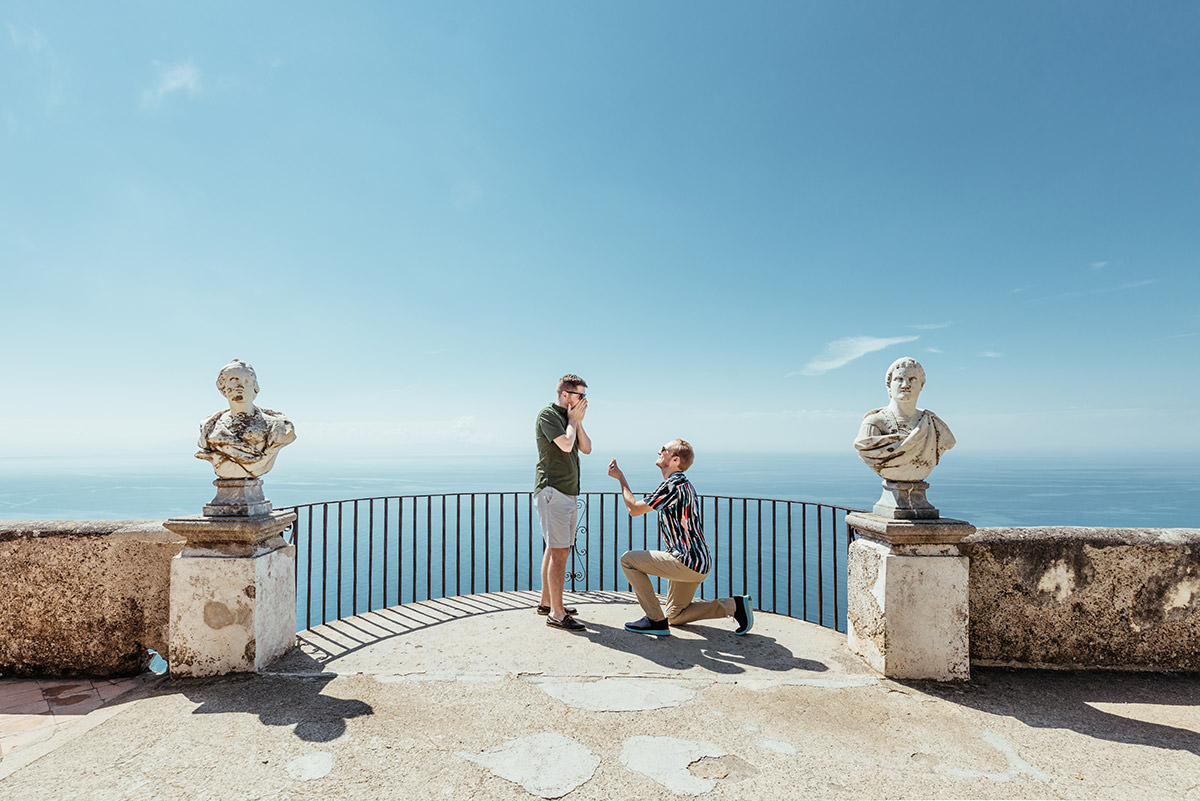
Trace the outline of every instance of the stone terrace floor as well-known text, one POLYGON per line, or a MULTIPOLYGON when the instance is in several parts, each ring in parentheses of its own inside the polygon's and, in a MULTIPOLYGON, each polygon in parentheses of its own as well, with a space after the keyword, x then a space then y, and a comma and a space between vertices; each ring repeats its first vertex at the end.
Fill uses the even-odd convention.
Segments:
POLYGON ((589 630, 579 635, 551 629, 533 612, 534 594, 505 592, 410 604, 331 623, 300 634, 301 647, 261 675, 190 680, 144 676, 122 682, 0 681, 0 798, 395 799, 567 799, 946 798, 1200 799, 1200 676, 1101 672, 1061 672, 976 669, 969 683, 898 682, 880 678, 845 651, 844 635, 799 621, 759 612, 752 633, 735 638, 731 621, 709 621, 675 629, 668 639, 629 634, 620 626, 641 614, 629 594, 592 593, 569 596, 589 630))

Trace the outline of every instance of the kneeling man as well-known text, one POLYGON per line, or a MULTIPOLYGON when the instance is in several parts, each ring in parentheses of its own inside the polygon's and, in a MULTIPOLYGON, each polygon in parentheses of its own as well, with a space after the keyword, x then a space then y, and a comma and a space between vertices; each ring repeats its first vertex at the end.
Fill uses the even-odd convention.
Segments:
POLYGON ((703 619, 733 617, 737 623, 736 634, 742 635, 750 631, 753 621, 751 598, 747 595, 708 601, 693 601, 695 594, 711 569, 711 557, 703 537, 701 505, 693 487, 683 472, 694 462, 694 451, 686 440, 675 439, 660 448, 655 465, 662 471, 663 483, 643 501, 635 497, 615 459, 609 465, 608 474, 620 482, 623 498, 629 512, 634 517, 657 510, 659 536, 665 551, 628 551, 621 556, 620 563, 646 615, 639 620, 625 624, 625 630, 662 636, 669 634, 669 625, 679 625, 703 619), (667 605, 664 613, 650 580, 651 575, 668 579, 667 605))

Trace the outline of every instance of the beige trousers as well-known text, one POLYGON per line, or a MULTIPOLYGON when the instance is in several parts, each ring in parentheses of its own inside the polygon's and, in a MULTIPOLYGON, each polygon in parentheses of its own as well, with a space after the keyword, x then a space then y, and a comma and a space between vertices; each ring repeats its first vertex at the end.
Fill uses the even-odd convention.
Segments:
POLYGON ((679 625, 698 620, 733 617, 736 606, 732 598, 693 602, 694 596, 707 574, 698 573, 685 566, 674 556, 664 551, 627 551, 621 556, 620 564, 644 611, 651 620, 667 619, 671 625, 679 625), (649 577, 656 576, 668 579, 667 605, 664 613, 649 577))

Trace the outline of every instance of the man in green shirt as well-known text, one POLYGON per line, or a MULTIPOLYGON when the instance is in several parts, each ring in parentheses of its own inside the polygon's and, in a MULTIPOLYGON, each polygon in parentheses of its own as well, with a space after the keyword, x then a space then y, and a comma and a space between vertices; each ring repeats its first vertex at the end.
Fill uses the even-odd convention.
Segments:
POLYGON ((557 386, 557 400, 539 412, 535 426, 535 437, 538 450, 538 459, 535 476, 534 500, 546 545, 541 568, 542 585, 541 598, 537 611, 547 616, 547 626, 574 631, 583 630, 584 626, 574 619, 575 609, 566 609, 563 604, 565 568, 574 539, 577 514, 576 498, 580 485, 579 453, 591 453, 591 442, 582 425, 587 406, 585 381, 577 375, 567 374, 560 379, 557 386))

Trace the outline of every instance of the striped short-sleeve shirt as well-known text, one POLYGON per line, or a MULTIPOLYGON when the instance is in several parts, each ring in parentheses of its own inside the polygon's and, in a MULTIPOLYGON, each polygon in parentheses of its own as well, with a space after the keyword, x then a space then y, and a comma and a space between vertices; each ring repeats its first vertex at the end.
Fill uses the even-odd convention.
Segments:
POLYGON ((680 560, 684 565, 698 573, 707 574, 711 568, 711 557, 703 536, 702 510, 697 494, 683 472, 677 471, 670 476, 653 492, 645 498, 646 503, 658 513, 658 525, 660 538, 666 551, 680 560))

